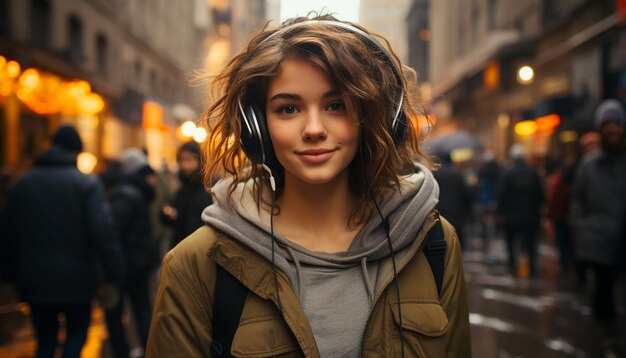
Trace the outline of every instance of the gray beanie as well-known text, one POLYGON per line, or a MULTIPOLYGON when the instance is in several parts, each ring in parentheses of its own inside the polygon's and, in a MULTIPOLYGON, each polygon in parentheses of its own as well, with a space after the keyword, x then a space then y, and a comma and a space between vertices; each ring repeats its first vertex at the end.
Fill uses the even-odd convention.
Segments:
POLYGON ((620 123, 624 125, 626 121, 624 110, 624 108, 621 103, 617 100, 613 99, 607 99, 600 104, 597 108, 595 112, 595 124, 596 128, 600 128, 605 122, 612 120, 620 123))
POLYGON ((122 172, 129 174, 135 173, 144 167, 148 165, 148 161, 146 156, 144 152, 137 148, 128 148, 123 152, 121 160, 121 166, 122 172))

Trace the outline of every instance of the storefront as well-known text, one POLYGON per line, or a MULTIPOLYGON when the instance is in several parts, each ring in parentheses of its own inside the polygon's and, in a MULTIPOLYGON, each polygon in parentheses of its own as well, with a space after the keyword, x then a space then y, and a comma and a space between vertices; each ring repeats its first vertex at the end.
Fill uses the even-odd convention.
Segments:
POLYGON ((63 78, 53 73, 34 68, 23 69, 19 62, 0 56, 0 98, 2 126, 2 155, 0 162, 4 172, 12 171, 15 175, 30 167, 35 157, 45 150, 49 145, 48 140, 56 128, 62 124, 71 124, 77 128, 84 143, 84 151, 79 158, 79 168, 85 172, 92 172, 100 155, 101 121, 102 115, 106 112, 107 104, 101 95, 92 91, 90 83, 84 80, 63 78))

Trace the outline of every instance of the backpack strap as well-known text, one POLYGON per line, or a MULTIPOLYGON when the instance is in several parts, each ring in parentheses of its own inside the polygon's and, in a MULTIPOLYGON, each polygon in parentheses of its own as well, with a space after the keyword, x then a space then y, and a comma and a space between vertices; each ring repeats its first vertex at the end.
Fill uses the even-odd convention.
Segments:
POLYGON ((220 266, 216 264, 216 283, 213 310, 213 318, 212 322, 213 332, 213 338, 210 349, 212 357, 231 357, 230 352, 233 338, 238 326, 248 290, 247 288, 227 271, 220 266))
POLYGON ((443 227, 440 219, 437 221, 432 229, 428 232, 424 249, 424 252, 427 259, 435 280, 439 296, 441 295, 444 267, 445 253, 447 249, 447 244, 444 237, 443 227))

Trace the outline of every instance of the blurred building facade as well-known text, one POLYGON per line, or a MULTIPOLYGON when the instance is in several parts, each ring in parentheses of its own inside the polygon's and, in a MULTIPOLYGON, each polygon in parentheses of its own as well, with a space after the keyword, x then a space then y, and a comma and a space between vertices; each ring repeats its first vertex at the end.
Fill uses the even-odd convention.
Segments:
POLYGON ((0 33, 1 94, 0 99, 1 141, 0 164, 4 171, 21 172, 47 145, 46 140, 59 124, 68 123, 76 126, 93 161, 117 157, 126 146, 146 147, 152 164, 156 166, 175 158, 177 113, 191 115, 201 108, 201 90, 189 86, 190 73, 203 67, 207 51, 205 39, 213 29, 207 0, 186 0, 173 2, 165 0, 146 1, 102 0, 1 0, 0 5, 1 20, 0 33))
MULTIPOLYGON (((553 151, 572 150, 577 135, 592 128, 593 110, 602 98, 613 97, 625 100, 626 64, 623 1, 607 0, 529 0, 525 1, 505 0, 439 0, 430 2, 429 27, 431 36, 429 42, 428 75, 435 98, 443 97, 452 102, 455 115, 465 128, 473 132, 501 159, 505 157, 506 150, 512 142, 521 142, 527 145, 534 155, 541 157, 553 151), (523 127, 529 130, 517 130, 523 127)), ((426 0, 414 0, 413 7, 419 7, 426 0)), ((420 38, 416 27, 409 36, 420 38)))
POLYGON ((393 49, 402 63, 407 63, 408 57, 408 35, 406 19, 406 15, 408 12, 411 4, 411 0, 361 0, 359 7, 359 19, 358 23, 369 30, 382 35, 389 40, 393 49))
POLYGON ((417 72, 421 83, 429 83, 428 71, 429 73, 429 55, 430 49, 429 44, 431 37, 431 31, 429 21, 429 16, 430 0, 415 0, 411 5, 406 18, 408 42, 408 53, 407 64, 417 72))

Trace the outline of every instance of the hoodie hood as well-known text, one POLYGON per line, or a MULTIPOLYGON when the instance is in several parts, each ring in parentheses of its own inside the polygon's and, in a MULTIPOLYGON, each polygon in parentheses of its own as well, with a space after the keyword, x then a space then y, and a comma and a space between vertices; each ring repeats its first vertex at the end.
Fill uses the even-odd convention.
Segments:
MULTIPOLYGON (((227 192, 232 179, 223 179, 213 187, 214 204, 206 208, 202 214, 203 221, 256 252, 270 261, 272 256, 272 246, 269 210, 263 208, 259 211, 254 200, 252 180, 239 183, 233 195, 233 208, 227 205, 227 192)), ((416 173, 400 178, 400 191, 393 188, 387 189, 379 205, 383 216, 389 218, 390 235, 394 252, 398 252, 415 240, 419 231, 428 215, 435 207, 438 201, 439 188, 431 172, 423 165, 416 163, 416 173)), ((334 253, 312 252, 275 233, 276 241, 276 265, 285 272, 293 283, 298 279, 299 265, 310 265, 325 268, 333 268, 350 267, 361 264, 366 260, 370 262, 380 260, 390 256, 386 233, 383 223, 378 215, 373 215, 371 219, 365 223, 346 252, 334 253)), ((271 191, 263 192, 264 198, 271 199, 271 191)))

